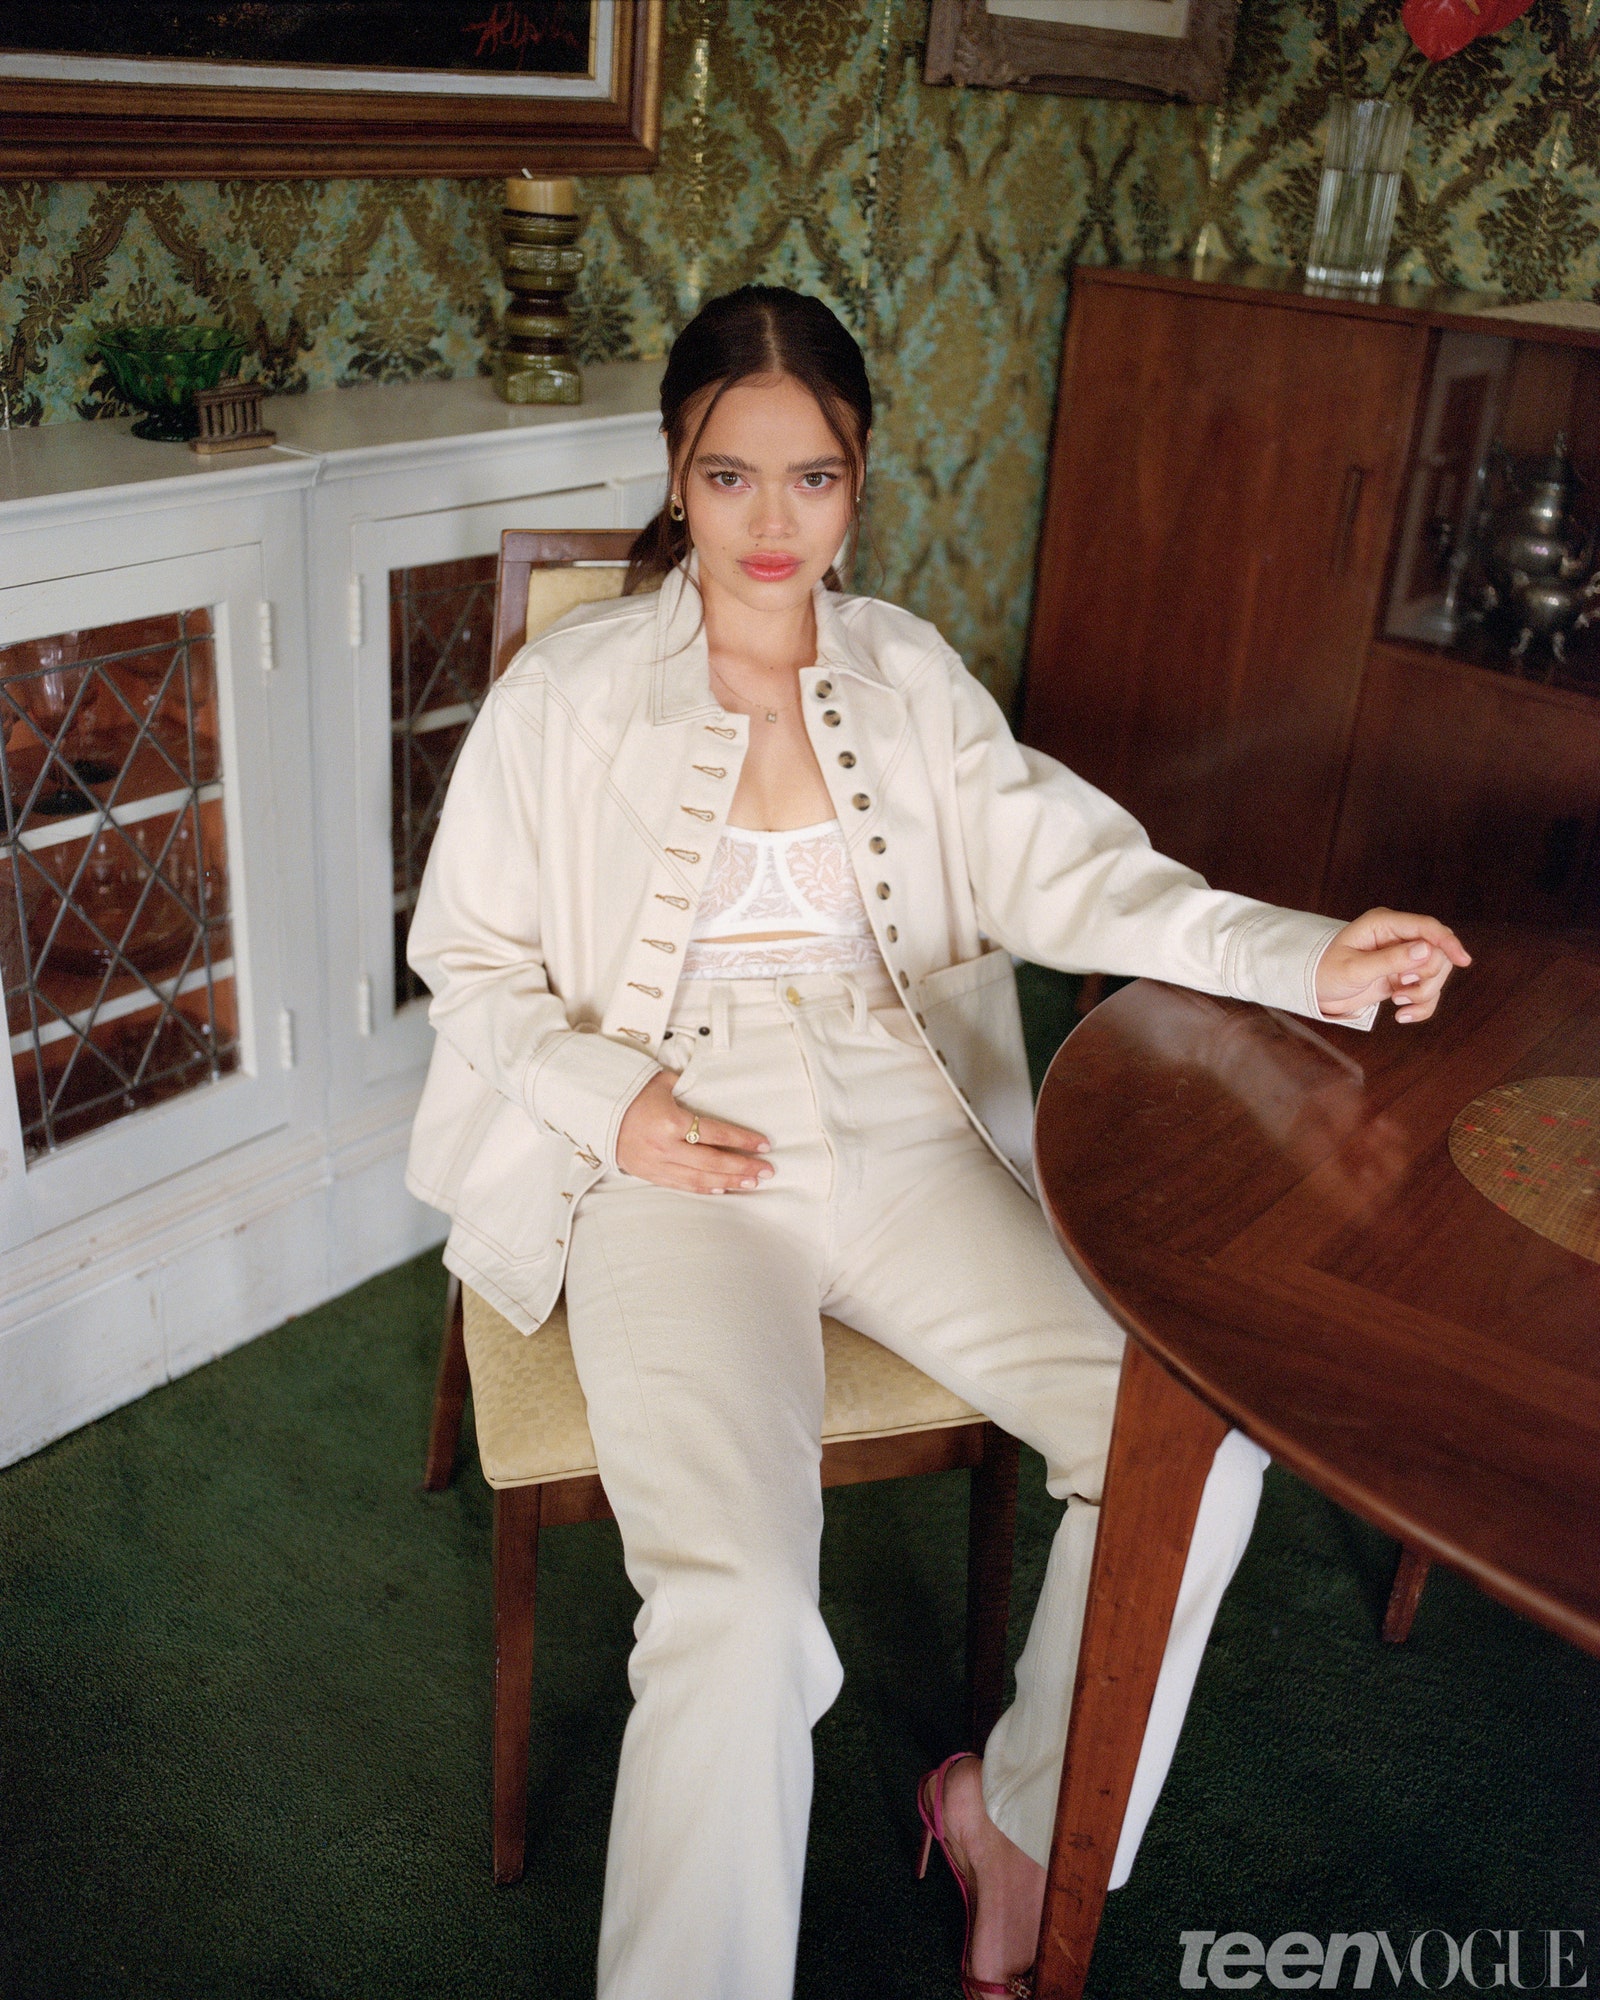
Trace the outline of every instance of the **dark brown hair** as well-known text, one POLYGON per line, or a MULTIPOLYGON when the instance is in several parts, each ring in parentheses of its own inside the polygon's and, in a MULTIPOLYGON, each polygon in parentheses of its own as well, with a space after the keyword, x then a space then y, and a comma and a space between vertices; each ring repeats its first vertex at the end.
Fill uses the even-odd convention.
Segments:
MULTIPOLYGON (((709 301, 679 335, 671 348, 660 392, 662 424, 672 476, 688 469, 713 410, 727 388, 754 376, 787 374, 811 392, 849 465, 854 528, 872 418, 872 398, 862 353, 855 339, 821 299, 772 285, 748 285, 709 301), (699 415, 692 438, 687 436, 688 408, 706 388, 714 389, 699 415)), ((690 550, 687 520, 673 520, 666 505, 633 542, 625 590, 650 588, 687 560, 690 550)), ((831 568, 824 582, 834 590, 842 587, 831 568)))

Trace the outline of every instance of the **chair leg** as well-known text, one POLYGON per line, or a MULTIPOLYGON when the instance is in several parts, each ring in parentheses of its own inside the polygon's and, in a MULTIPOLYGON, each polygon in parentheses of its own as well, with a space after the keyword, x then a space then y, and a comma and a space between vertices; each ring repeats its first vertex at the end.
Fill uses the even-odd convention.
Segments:
POLYGON ((1080 1018, 1086 1016, 1101 1001, 1105 993, 1106 975, 1099 973, 1089 973, 1082 976, 1077 997, 1076 1011, 1080 1018))
POLYGON ((1389 1643, 1402 1643, 1408 1639, 1426 1579, 1431 1566, 1429 1559, 1414 1549, 1402 1547, 1382 1627, 1382 1638, 1389 1643))
POLYGON ((437 1375, 423 1485, 427 1492, 443 1491, 450 1484, 459 1442, 463 1411, 469 1380, 464 1338, 464 1320, 461 1281, 452 1273, 448 1281, 443 1333, 437 1375))
POLYGON ((991 1423, 985 1427, 984 1458, 971 1474, 969 1517, 967 1647, 969 1744, 980 1753, 1004 1705, 1007 1630, 1009 1617, 1018 1486, 1019 1447, 1017 1441, 991 1423))
POLYGON ((534 1652, 535 1601, 541 1488, 535 1485, 496 1490, 494 1506, 494 1667, 492 1753, 493 1874, 497 1886, 515 1883, 524 1872, 534 1652))

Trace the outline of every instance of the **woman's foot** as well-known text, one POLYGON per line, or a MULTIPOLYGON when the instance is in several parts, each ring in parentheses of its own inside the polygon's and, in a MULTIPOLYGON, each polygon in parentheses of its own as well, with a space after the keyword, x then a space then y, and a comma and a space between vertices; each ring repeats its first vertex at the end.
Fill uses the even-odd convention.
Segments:
POLYGON ((972 1979, 1002 1983, 1031 1968, 1036 1954, 1047 1872, 992 1823, 982 1796, 981 1760, 975 1756, 958 1761, 947 1773, 943 1797, 945 1832, 970 1877, 973 1895, 973 1918, 967 1970, 972 1979))

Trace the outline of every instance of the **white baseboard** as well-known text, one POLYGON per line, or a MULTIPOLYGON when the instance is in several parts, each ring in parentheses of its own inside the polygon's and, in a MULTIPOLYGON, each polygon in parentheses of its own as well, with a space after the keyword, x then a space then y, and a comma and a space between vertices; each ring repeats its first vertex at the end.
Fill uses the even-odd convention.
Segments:
POLYGON ((405 1193, 401 1176, 417 1090, 409 1084, 346 1125, 310 1143, 275 1133, 0 1259, 0 1467, 22 1457, 444 1239, 446 1220, 405 1193))

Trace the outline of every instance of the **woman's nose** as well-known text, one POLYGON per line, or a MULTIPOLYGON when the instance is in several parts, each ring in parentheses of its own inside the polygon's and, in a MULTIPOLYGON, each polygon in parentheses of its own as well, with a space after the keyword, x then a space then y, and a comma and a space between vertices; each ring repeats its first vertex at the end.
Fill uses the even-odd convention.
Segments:
POLYGON ((759 537, 778 538, 793 533, 796 519, 791 498, 785 485, 779 484, 770 488, 758 487, 752 500, 750 524, 751 533, 759 537))

